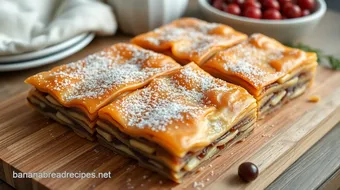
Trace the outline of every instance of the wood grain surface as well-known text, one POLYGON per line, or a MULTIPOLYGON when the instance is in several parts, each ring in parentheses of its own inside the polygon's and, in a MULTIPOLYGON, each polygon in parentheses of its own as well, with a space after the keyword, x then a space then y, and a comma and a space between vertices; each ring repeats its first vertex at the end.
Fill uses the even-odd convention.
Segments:
POLYGON ((200 172, 186 177, 182 184, 176 184, 136 165, 135 161, 117 155, 95 143, 90 142, 75 135, 71 130, 43 117, 26 105, 25 98, 26 92, 0 104, 0 156, 1 160, 0 167, 0 178, 15 188, 22 189, 29 187, 36 189, 52 188, 57 189, 109 189, 113 187, 120 189, 137 188, 166 189, 198 188, 200 187, 237 189, 241 188, 262 189, 268 185, 336 124, 340 118, 340 101, 339 97, 340 91, 340 73, 319 67, 317 72, 317 76, 314 86, 307 93, 286 105, 282 109, 259 122, 255 131, 245 142, 239 143, 230 149, 223 152, 215 159, 201 168, 200 172), (18 172, 110 172, 113 176, 109 179, 98 178, 94 179, 57 179, 53 178, 43 179, 13 179, 12 175, 13 171, 18 172), (257 180, 249 184, 241 183, 236 174, 238 165, 245 160, 254 162, 260 169, 260 175, 257 180), (317 95, 321 97, 321 101, 317 103, 310 103, 305 100, 312 95, 317 95))
POLYGON ((340 188, 340 170, 337 170, 330 178, 321 185, 318 189, 327 190, 339 190, 340 188))
MULTIPOLYGON (((327 183, 328 179, 330 185, 332 181, 336 182, 335 178, 337 170, 340 166, 340 125, 337 125, 328 135, 323 138, 314 146, 309 150, 308 149, 308 154, 306 154, 297 161, 300 163, 295 163, 290 167, 280 176, 280 180, 275 180, 269 187, 268 185, 268 190, 276 190, 280 189, 284 190, 288 190, 292 187, 299 187, 300 190, 309 189, 313 189, 316 187, 322 187, 326 185, 325 180, 327 183), (333 176, 329 179, 329 171, 333 171, 333 176), (329 159, 334 157, 337 159, 329 159)), ((340 180, 338 179, 337 187, 340 187, 340 180)), ((331 189, 336 189, 335 183, 331 189)))
POLYGON ((6 182, 0 181, 0 190, 13 190, 14 188, 5 183, 6 182))

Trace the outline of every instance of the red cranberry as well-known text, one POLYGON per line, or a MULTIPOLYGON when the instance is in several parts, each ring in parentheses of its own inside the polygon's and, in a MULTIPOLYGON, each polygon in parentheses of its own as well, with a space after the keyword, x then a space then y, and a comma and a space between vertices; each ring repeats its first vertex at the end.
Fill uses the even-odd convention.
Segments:
POLYGON ((223 0, 214 0, 212 6, 216 8, 216 9, 223 10, 223 0))
POLYGON ((299 5, 301 9, 313 10, 315 7, 315 0, 297 0, 297 4, 299 5))
POLYGON ((244 10, 245 9, 249 7, 252 7, 261 8, 261 4, 256 0, 246 0, 243 5, 244 10))
POLYGON ((297 18, 301 16, 301 11, 300 7, 291 3, 288 3, 284 5, 283 11, 286 17, 289 18, 297 18))
POLYGON ((262 13, 260 9, 255 7, 247 7, 244 12, 244 16, 251 18, 257 19, 261 19, 262 15, 262 13))
POLYGON ((263 5, 265 10, 269 9, 273 9, 280 10, 280 5, 278 1, 276 0, 264 0, 262 5, 263 5))
POLYGON ((284 15, 285 13, 287 10, 287 9, 291 8, 294 4, 290 2, 286 2, 283 6, 280 7, 282 7, 281 10, 284 15))
POLYGON ((249 182, 255 180, 257 178, 259 171, 258 172, 258 167, 254 164, 250 162, 245 162, 241 164, 238 169, 238 174, 240 177, 242 179, 247 182, 249 182))
POLYGON ((291 2, 291 0, 278 0, 278 2, 282 5, 288 2, 291 2))
POLYGON ((241 8, 242 6, 245 1, 246 0, 233 0, 233 4, 234 3, 240 6, 241 8))
POLYGON ((269 9, 265 11, 263 15, 263 18, 266 19, 274 20, 278 20, 282 19, 281 13, 276 9, 269 9))
POLYGON ((230 14, 239 15, 241 14, 241 9, 237 4, 231 3, 233 4, 230 4, 224 8, 224 11, 230 13, 230 14))
POLYGON ((310 11, 306 9, 302 11, 302 16, 305 16, 310 15, 310 11))

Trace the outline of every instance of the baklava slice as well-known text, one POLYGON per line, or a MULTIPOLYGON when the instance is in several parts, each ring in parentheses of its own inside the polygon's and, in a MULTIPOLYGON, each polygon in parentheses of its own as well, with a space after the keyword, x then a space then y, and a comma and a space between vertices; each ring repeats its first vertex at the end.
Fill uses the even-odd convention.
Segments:
POLYGON ((209 159, 225 148, 243 139, 253 130, 256 119, 256 100, 243 88, 215 78, 201 69, 194 63, 190 63, 173 73, 153 80, 147 87, 136 91, 114 101, 99 111, 97 134, 99 142, 117 152, 136 159, 143 166, 159 173, 176 182, 180 182, 185 175, 193 171, 203 162, 209 159))
POLYGON ((217 52, 222 49, 227 48, 245 40, 248 37, 244 34, 236 31, 232 28, 225 25, 214 23, 210 23, 194 18, 183 18, 144 34, 139 35, 131 40, 131 42, 140 46, 146 49, 148 49, 165 54, 170 56, 180 63, 182 64, 186 64, 192 61, 199 65, 203 64, 208 59, 217 52))
POLYGON ((247 41, 218 53, 211 59, 202 66, 203 69, 214 76, 224 80, 241 86, 245 88, 257 99, 258 109, 258 115, 260 119, 267 114, 277 109, 282 105, 292 99, 304 93, 311 84, 314 78, 317 64, 317 57, 315 53, 304 52, 304 51, 287 47, 270 38, 260 34, 253 34, 247 41))
POLYGON ((120 43, 112 46, 78 61, 68 64, 56 67, 49 71, 39 73, 26 79, 26 83, 30 84, 34 87, 29 93, 27 98, 29 103, 39 111, 45 115, 59 122, 72 128, 77 134, 90 140, 94 140, 95 126, 97 118, 97 111, 104 106, 108 104, 116 98, 146 85, 154 78, 167 73, 181 66, 171 58, 151 51, 145 50, 135 45, 120 43))

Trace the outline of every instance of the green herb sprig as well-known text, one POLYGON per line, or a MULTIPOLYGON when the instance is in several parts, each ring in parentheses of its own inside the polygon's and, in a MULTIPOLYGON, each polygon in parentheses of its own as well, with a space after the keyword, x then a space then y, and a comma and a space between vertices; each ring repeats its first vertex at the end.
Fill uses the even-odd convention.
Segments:
POLYGON ((337 58, 333 56, 324 54, 320 49, 313 48, 307 45, 300 43, 296 43, 298 44, 288 44, 289 47, 295 48, 310 52, 315 52, 317 54, 318 58, 318 62, 327 61, 332 69, 336 70, 340 70, 340 59, 337 58))

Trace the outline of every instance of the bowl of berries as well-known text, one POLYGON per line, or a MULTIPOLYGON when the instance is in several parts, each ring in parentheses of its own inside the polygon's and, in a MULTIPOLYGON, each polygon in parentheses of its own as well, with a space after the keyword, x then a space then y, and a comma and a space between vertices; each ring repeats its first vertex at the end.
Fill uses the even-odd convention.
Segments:
POLYGON ((248 34, 257 33, 262 33, 278 40, 284 43, 291 43, 306 35, 314 29, 326 11, 326 4, 324 0, 199 0, 199 5, 203 14, 208 21, 226 24, 240 31, 248 34))

